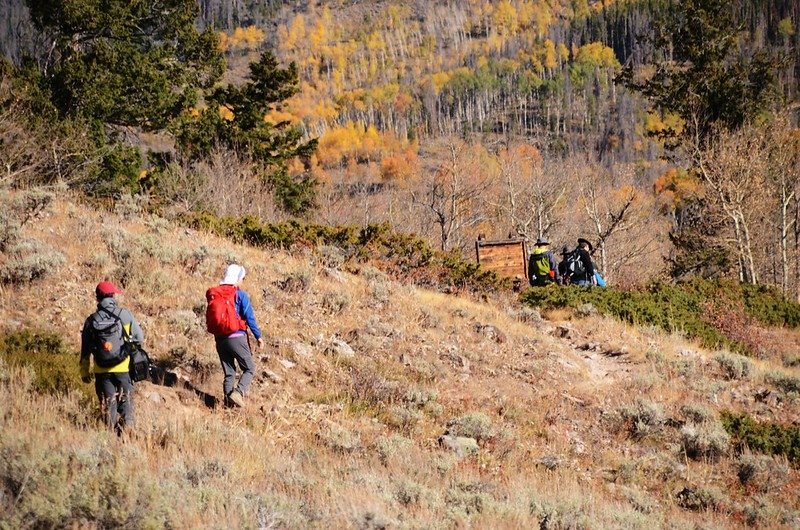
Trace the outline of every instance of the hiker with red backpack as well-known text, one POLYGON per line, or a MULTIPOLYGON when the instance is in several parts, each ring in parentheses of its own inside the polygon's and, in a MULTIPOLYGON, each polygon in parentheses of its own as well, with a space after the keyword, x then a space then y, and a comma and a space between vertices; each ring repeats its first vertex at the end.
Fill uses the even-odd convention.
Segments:
POLYGON ((255 366, 249 343, 248 327, 257 342, 257 351, 263 347, 263 337, 255 319, 254 311, 248 294, 239 287, 246 274, 245 268, 237 264, 232 264, 227 267, 223 278, 218 285, 207 290, 206 297, 208 304, 206 315, 207 330, 215 336, 216 349, 220 359, 224 374, 223 388, 226 404, 239 407, 244 406, 244 398, 255 374, 255 366), (235 389, 236 372, 236 362, 242 370, 242 374, 235 389))
POLYGON ((89 383, 94 378, 96 393, 101 404, 106 424, 119 432, 134 425, 134 410, 132 398, 133 383, 130 374, 130 344, 141 344, 144 339, 142 329, 130 311, 119 307, 115 295, 124 292, 108 281, 102 281, 96 287, 97 310, 87 318, 82 329, 81 338, 80 370, 82 382, 89 383), (90 360, 94 361, 90 368, 90 360))
POLYGON ((544 238, 540 238, 536 241, 534 249, 529 258, 528 271, 529 281, 531 286, 545 286, 555 283, 560 283, 560 275, 555 257, 553 253, 549 248, 549 242, 544 238))

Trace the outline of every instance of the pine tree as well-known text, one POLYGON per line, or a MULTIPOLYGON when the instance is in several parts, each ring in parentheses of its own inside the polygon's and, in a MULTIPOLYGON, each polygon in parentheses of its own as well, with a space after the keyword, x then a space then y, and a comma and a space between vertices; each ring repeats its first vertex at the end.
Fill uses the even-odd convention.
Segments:
MULTIPOLYGON (((736 24, 732 4, 724 0, 687 0, 679 2, 671 2, 663 16, 654 18, 650 30, 653 36, 648 43, 652 46, 651 75, 638 79, 632 67, 627 68, 621 79, 629 87, 645 96, 655 111, 662 116, 677 116, 670 126, 660 127, 653 135, 662 139, 673 154, 688 156, 693 174, 697 172, 704 154, 719 132, 735 131, 768 109, 773 100, 776 72, 779 62, 760 51, 747 56, 737 48, 743 27, 736 24)), ((675 224, 670 236, 676 250, 672 265, 673 276, 692 274, 708 275, 715 274, 734 263, 730 256, 731 250, 721 237, 723 225, 719 221, 722 216, 718 206, 702 195, 684 199, 675 209, 675 224)))
POLYGON ((195 0, 159 0, 146 2, 119 0, 99 2, 91 0, 26 0, 36 28, 52 37, 52 53, 43 59, 42 73, 52 92, 53 100, 62 115, 79 115, 106 124, 141 127, 147 130, 161 130, 174 118, 196 102, 199 90, 210 87, 219 80, 224 70, 224 63, 219 47, 217 35, 210 29, 200 32, 195 26, 198 9, 195 0))
POLYGON ((223 146, 256 162, 264 177, 272 186, 279 205, 290 214, 301 215, 315 207, 316 181, 309 172, 299 178, 290 177, 287 170, 287 162, 296 157, 307 158, 316 150, 317 140, 303 141, 301 129, 286 122, 274 124, 264 119, 270 111, 298 91, 298 74, 294 63, 281 69, 272 51, 264 51, 259 60, 250 64, 249 80, 241 86, 227 86, 218 88, 206 98, 206 108, 196 117, 188 116, 178 122, 175 131, 179 149, 187 157, 197 159, 208 156, 215 146, 223 146))

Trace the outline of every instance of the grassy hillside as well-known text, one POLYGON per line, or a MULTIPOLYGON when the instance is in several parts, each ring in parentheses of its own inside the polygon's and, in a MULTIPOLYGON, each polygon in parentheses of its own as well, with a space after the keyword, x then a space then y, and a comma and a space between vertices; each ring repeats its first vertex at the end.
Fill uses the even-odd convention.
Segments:
MULTIPOLYGON (((63 196, 31 202, 31 196, 5 190, 0 299, 0 527, 260 528, 655 528, 797 527, 800 523, 797 461, 800 373, 796 363, 707 349, 655 327, 636 327, 586 310, 550 309, 544 316, 503 294, 481 300, 439 293, 396 281, 367 261, 343 268, 331 246, 281 251, 258 249, 121 208, 110 214, 63 196), (74 376, 80 326, 93 307, 93 286, 104 277, 124 285, 121 302, 140 318, 148 347, 172 386, 142 382, 136 388, 138 427, 130 437, 116 438, 97 423, 96 398, 74 376), (222 375, 211 338, 203 328, 204 294, 230 260, 243 263, 249 272, 243 287, 249 291, 269 346, 257 355, 258 371, 244 411, 218 407, 222 375)), ((769 330, 781 340, 798 341, 796 332, 769 330)))

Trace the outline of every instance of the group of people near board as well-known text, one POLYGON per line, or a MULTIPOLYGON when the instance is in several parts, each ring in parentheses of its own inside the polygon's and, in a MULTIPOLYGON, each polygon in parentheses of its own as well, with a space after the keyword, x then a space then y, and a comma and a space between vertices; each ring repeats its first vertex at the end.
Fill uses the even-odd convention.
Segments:
POLYGON ((536 242, 528 260, 528 279, 531 286, 538 287, 543 287, 554 284, 561 285, 598 286, 605 287, 605 281, 600 274, 592 259, 593 245, 587 240, 583 238, 577 238, 577 246, 571 250, 567 244, 563 246, 561 254, 561 261, 557 261, 555 255, 550 249, 549 242, 544 238, 539 238, 536 242))

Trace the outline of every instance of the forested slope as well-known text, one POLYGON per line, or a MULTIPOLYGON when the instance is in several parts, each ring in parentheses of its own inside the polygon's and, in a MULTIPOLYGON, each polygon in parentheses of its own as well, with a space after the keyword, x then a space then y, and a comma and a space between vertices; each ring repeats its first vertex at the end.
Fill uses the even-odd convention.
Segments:
MULTIPOLYGON (((104 32, 67 35, 72 29, 45 24, 34 30, 21 0, 3 3, 8 13, 0 42, 5 55, 19 68, 26 53, 34 57, 42 95, 58 108, 47 117, 84 119, 99 153, 87 153, 84 167, 95 168, 81 183, 94 195, 146 194, 151 204, 274 220, 296 215, 331 225, 387 222, 400 231, 420 234, 437 248, 470 254, 476 236, 550 238, 558 248, 584 235, 595 243, 597 264, 615 284, 641 284, 656 276, 732 276, 748 282, 778 284, 786 293, 800 294, 800 209, 797 205, 796 147, 799 7, 793 2, 540 1, 452 2, 235 2, 170 0, 169 5, 192 11, 208 60, 195 86, 147 87, 148 79, 163 85, 161 74, 133 69, 76 97, 60 94, 98 76, 84 76, 58 85, 66 66, 70 41, 84 43, 75 50, 91 51, 104 32), (142 99, 132 98, 124 112, 107 107, 142 92, 163 101, 132 112, 142 99), (257 86, 267 75, 286 85, 263 99, 257 86), (691 122, 703 122, 703 134, 693 135, 691 122), (251 69, 266 59, 267 74, 251 69), (736 168, 735 161, 746 154, 752 159, 736 168), (701 43, 694 52, 679 42, 701 43), (115 85, 117 94, 99 93, 115 85), (91 102, 70 108, 69 101, 91 102), (223 58, 226 69, 216 76, 223 58)), ((23 83, 31 80, 31 69, 13 72, 23 83)), ((29 111, 41 115, 40 101, 31 101, 29 111)), ((51 0, 43 4, 55 10, 62 2, 51 0)))

